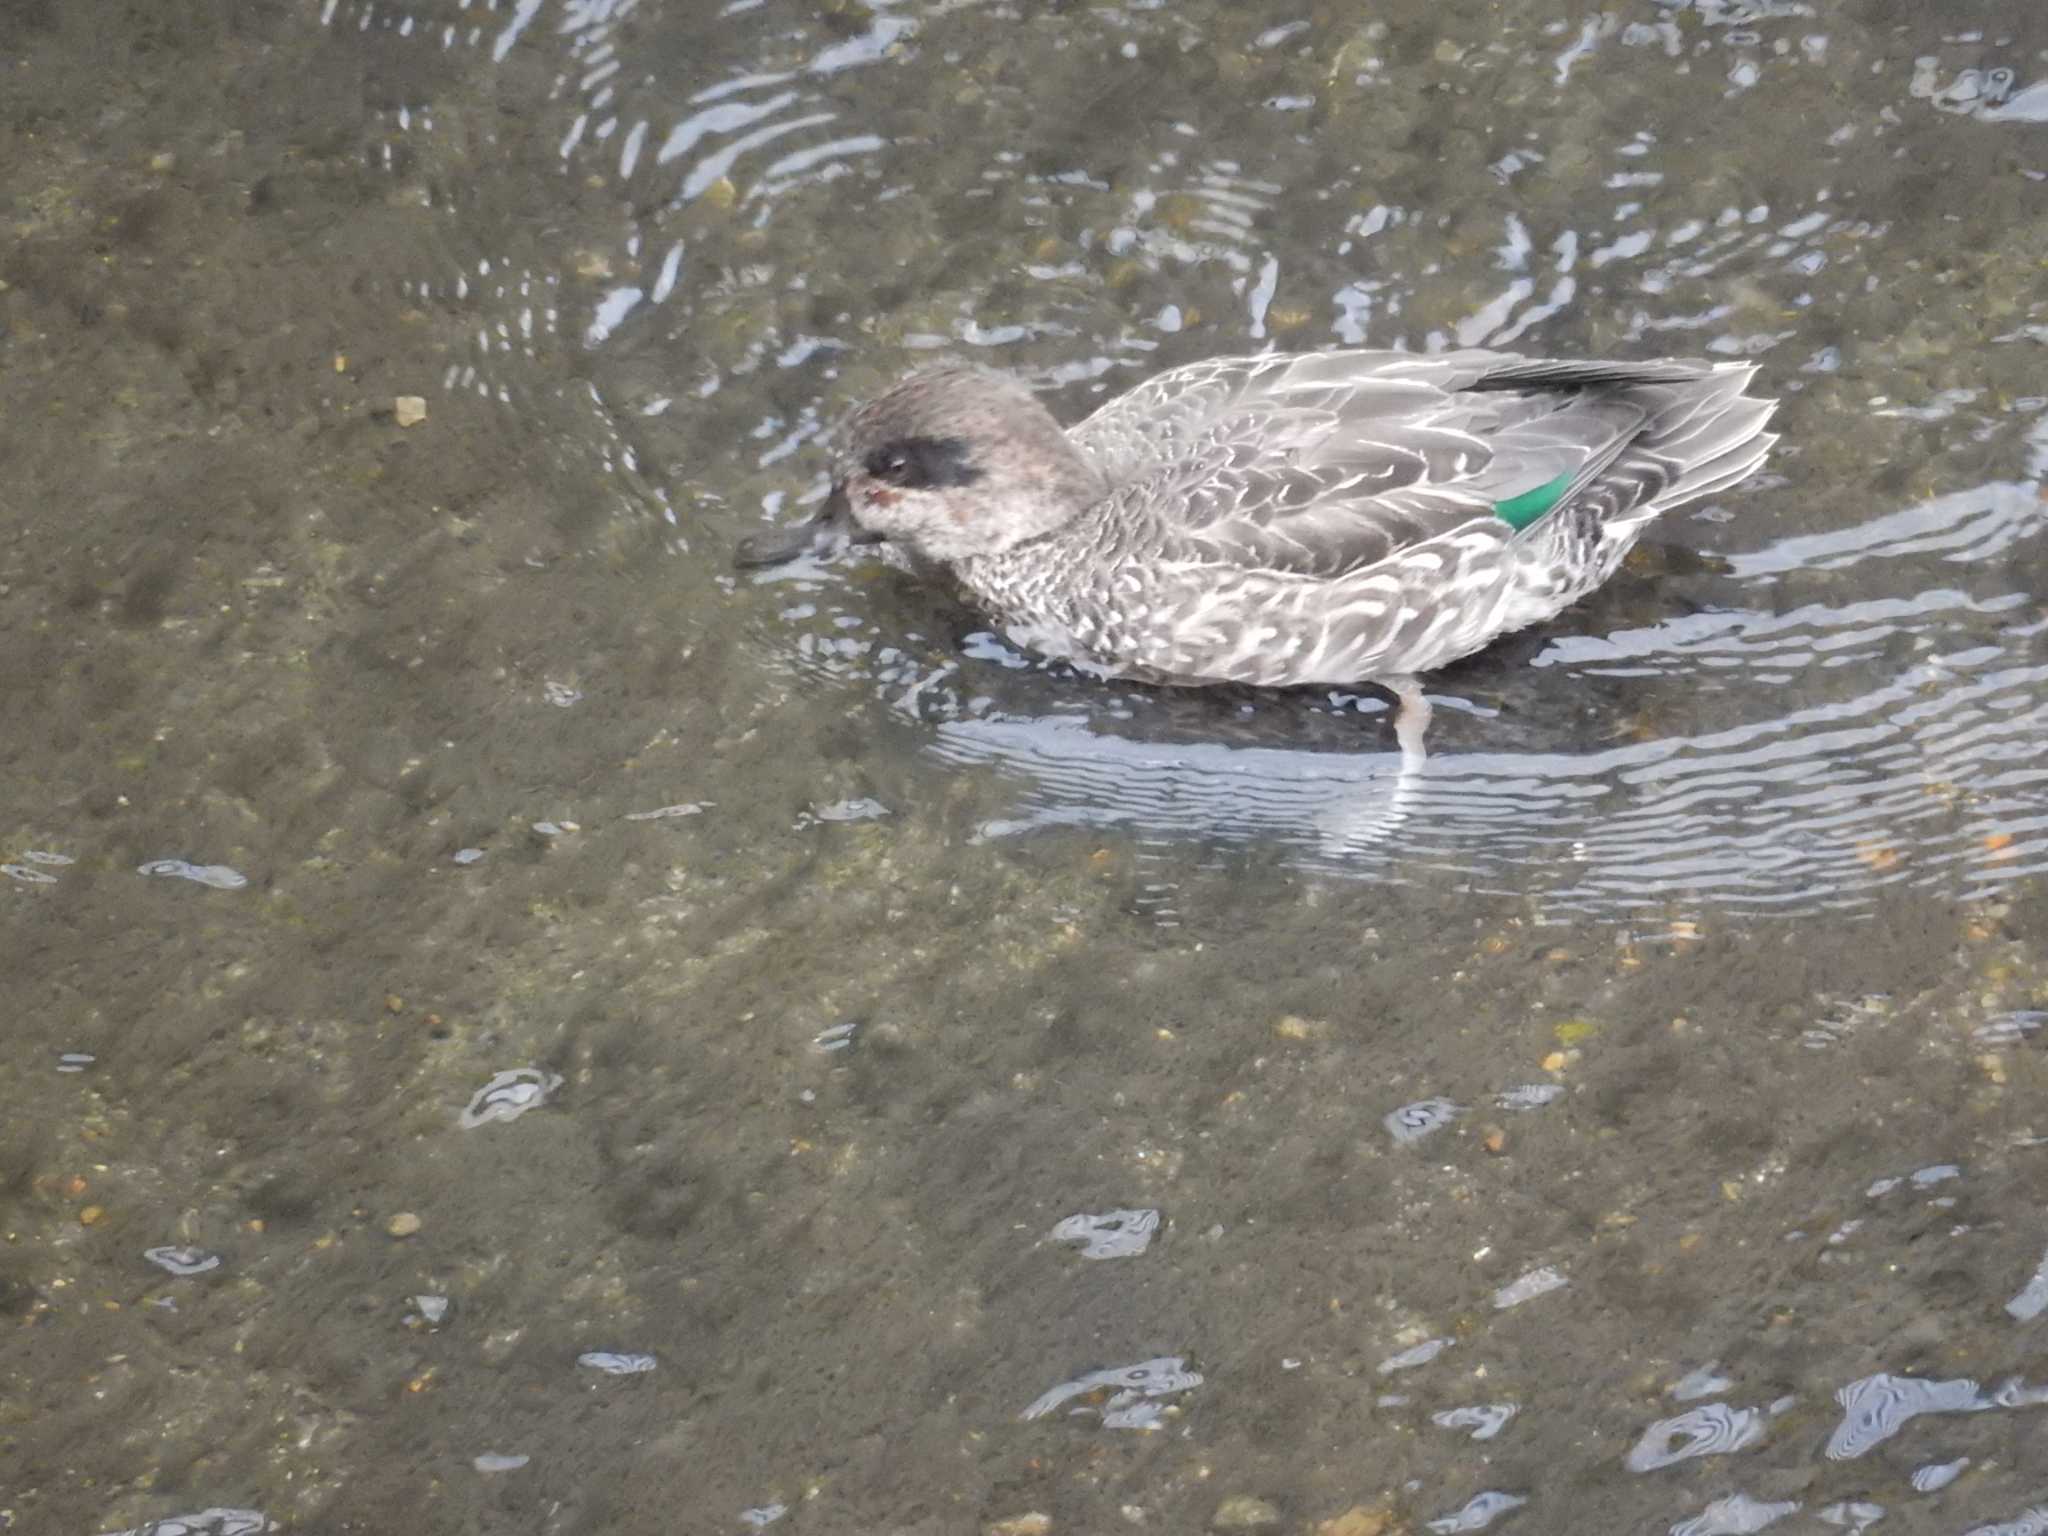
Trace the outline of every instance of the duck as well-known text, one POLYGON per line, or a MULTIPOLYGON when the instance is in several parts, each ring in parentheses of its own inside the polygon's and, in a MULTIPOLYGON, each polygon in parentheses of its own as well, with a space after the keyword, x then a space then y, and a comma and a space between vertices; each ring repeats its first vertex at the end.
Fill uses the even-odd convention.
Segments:
POLYGON ((1067 428, 1020 379, 967 362, 925 366, 848 413, 837 432, 828 496, 804 525, 743 540, 735 563, 753 569, 880 543, 916 575, 949 588, 1014 644, 1096 676, 1164 685, 1379 686, 1397 700, 1395 730, 1404 756, 1419 760, 1430 711, 1419 678, 1512 632, 1549 621, 1609 579, 1649 524, 1665 511, 1729 490, 1761 468, 1777 437, 1767 429, 1776 401, 1748 393, 1758 369, 1748 362, 1559 360, 1470 347, 1431 354, 1359 349, 1205 359, 1156 374, 1067 428))

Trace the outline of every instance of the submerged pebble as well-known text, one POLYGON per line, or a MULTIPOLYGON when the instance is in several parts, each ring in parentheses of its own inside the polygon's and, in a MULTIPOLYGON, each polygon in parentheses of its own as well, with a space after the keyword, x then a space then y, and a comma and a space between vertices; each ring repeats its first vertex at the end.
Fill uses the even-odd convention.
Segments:
POLYGON ((1247 1494, 1235 1494, 1223 1499, 1209 1521, 1212 1528, 1219 1531, 1259 1531, 1272 1529, 1281 1524, 1282 1517, 1278 1508, 1269 1501, 1247 1494))
POLYGON ((488 1452, 480 1454, 474 1458, 473 1464, 478 1472, 493 1473, 516 1470, 527 1465, 530 1460, 530 1455, 488 1452))
POLYGON ((1384 1507, 1370 1507, 1362 1505, 1355 1505, 1315 1526, 1315 1536, 1381 1536, 1393 1529, 1391 1513, 1384 1507))

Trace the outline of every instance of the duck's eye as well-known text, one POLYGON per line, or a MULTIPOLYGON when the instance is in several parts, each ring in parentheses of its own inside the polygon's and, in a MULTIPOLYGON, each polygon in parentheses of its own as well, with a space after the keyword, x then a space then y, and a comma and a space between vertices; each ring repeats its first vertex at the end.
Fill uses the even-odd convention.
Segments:
POLYGON ((915 459, 904 447, 891 445, 876 450, 868 456, 865 467, 870 475, 894 485, 907 488, 917 479, 915 459))
POLYGON ((867 453, 862 466, 871 477, 904 490, 943 489, 971 484, 981 478, 982 471, 971 462, 967 441, 958 437, 910 436, 887 442, 867 453))

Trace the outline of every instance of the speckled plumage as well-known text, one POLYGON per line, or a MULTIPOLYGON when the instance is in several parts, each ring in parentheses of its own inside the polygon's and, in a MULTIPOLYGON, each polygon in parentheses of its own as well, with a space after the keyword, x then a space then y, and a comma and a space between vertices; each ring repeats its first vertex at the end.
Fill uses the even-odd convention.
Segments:
POLYGON ((1169 683, 1346 684, 1377 680, 1395 687, 1560 611, 1609 577, 1649 520, 1665 509, 1732 487, 1764 462, 1772 403, 1743 394, 1756 370, 1747 364, 1553 362, 1467 349, 1431 356, 1366 350, 1228 359, 1179 367, 1140 385, 1066 431, 1014 380, 964 365, 925 370, 850 415, 843 430, 830 512, 864 540, 889 539, 919 571, 951 583, 1017 643, 1102 674, 1169 683))

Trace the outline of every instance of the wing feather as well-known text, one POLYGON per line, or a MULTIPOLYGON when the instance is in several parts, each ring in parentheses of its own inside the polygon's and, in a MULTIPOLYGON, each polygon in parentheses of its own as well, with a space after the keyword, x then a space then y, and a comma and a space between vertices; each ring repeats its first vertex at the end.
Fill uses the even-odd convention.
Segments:
POLYGON ((1168 371, 1105 405, 1070 432, 1110 478, 1123 513, 1159 519, 1166 542, 1180 560, 1328 580, 1371 569, 1422 543, 1457 533, 1491 544, 1514 534, 1493 512, 1498 504, 1563 479, 1563 499, 1620 513, 1655 496, 1677 470, 1667 457, 1635 446, 1664 426, 1685 430, 1687 413, 1714 419, 1746 382, 1744 370, 1727 369, 1725 383, 1701 363, 1560 363, 1470 349, 1433 355, 1355 351, 1213 360, 1168 371))

